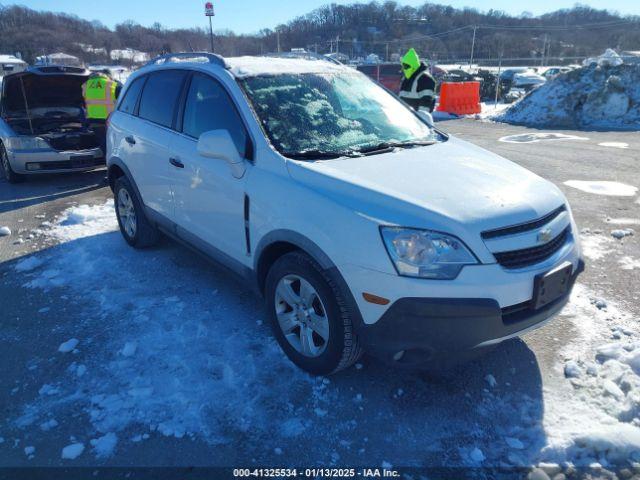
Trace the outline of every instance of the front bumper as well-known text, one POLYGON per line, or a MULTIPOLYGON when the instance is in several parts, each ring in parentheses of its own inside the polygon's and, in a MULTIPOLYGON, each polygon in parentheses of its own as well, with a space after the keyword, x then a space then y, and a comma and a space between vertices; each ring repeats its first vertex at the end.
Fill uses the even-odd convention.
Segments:
POLYGON ((100 148, 94 148, 85 150, 73 151, 39 150, 18 150, 8 152, 12 169, 17 173, 23 174, 58 173, 87 171, 95 169, 105 165, 106 163, 104 154, 100 148))
POLYGON ((402 298, 394 302, 376 323, 362 324, 358 330, 358 335, 368 352, 383 360, 401 365, 412 366, 444 367, 454 365, 474 356, 479 352, 503 341, 539 327, 560 311, 567 303, 576 279, 584 270, 584 263, 581 259, 572 276, 568 294, 535 311, 531 305, 531 301, 504 308, 493 298, 402 298))

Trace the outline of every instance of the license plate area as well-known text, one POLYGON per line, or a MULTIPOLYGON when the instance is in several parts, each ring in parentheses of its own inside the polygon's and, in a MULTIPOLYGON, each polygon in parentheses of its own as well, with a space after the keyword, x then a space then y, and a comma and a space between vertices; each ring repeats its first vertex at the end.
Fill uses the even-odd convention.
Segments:
POLYGON ((78 155, 70 157, 70 159, 72 168, 79 168, 93 166, 94 164, 94 159, 93 155, 78 155))
POLYGON ((571 278, 573 270, 573 266, 569 261, 549 272, 535 276, 534 285, 533 308, 537 310, 549 304, 558 299, 567 293, 571 282, 571 278))

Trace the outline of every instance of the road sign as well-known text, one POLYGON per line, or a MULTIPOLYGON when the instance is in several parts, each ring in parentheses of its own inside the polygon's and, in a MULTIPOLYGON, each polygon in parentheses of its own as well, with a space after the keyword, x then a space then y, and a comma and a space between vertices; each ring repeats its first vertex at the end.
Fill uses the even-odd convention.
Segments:
POLYGON ((207 17, 211 17, 215 16, 214 10, 214 6, 212 2, 207 2, 205 5, 205 14, 207 17))

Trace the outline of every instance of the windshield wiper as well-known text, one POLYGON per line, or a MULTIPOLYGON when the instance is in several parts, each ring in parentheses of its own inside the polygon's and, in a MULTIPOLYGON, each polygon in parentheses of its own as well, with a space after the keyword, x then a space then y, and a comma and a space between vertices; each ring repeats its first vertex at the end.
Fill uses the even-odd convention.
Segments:
POLYGON ((420 146, 428 146, 437 143, 436 141, 430 140, 428 141, 416 141, 394 142, 383 142, 373 146, 365 147, 358 149, 354 150, 355 153, 367 155, 375 154, 384 153, 391 151, 396 148, 408 148, 420 146))
POLYGON ((334 152, 318 150, 304 150, 306 151, 294 152, 284 152, 284 155, 289 158, 296 159, 307 159, 314 160, 331 159, 335 159, 346 156, 353 156, 353 152, 334 152))

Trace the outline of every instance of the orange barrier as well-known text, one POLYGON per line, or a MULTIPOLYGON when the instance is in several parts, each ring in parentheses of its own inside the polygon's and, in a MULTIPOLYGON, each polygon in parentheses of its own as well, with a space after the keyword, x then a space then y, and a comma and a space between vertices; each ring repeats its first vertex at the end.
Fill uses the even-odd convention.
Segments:
POLYGON ((436 110, 458 115, 465 115, 481 113, 480 94, 480 82, 474 81, 470 82, 445 82, 441 84, 439 105, 436 110))

